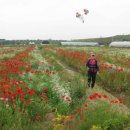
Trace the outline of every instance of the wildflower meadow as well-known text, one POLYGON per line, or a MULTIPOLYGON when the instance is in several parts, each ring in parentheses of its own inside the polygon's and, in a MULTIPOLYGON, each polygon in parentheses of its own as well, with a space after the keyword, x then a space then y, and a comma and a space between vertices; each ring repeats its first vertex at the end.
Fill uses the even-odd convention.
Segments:
POLYGON ((129 104, 130 97, 130 50, 128 49, 115 48, 101 47, 66 47, 58 45, 57 46, 51 45, 41 46, 43 45, 9 45, 0 46, 0 130, 130 130, 130 102, 129 104), (89 58, 90 52, 96 53, 96 57, 99 61, 100 70, 97 76, 96 85, 93 89, 87 87, 87 79, 86 62, 89 58))

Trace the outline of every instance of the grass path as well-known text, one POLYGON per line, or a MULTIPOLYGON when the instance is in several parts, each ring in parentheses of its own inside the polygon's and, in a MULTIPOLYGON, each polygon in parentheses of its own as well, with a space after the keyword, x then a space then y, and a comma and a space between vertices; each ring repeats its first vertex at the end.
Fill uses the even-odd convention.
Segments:
MULTIPOLYGON (((77 70, 72 67, 67 65, 64 61, 60 60, 60 57, 59 57, 54 53, 45 49, 44 48, 41 52, 43 56, 47 61, 49 64, 53 66, 55 71, 57 72, 60 77, 60 78, 59 82, 63 82, 67 83, 69 88, 65 88, 65 89, 69 89, 70 93, 71 98, 72 96, 72 101, 70 105, 70 111, 68 111, 67 115, 65 113, 65 117, 66 116, 73 115, 77 117, 73 120, 73 124, 72 121, 70 127, 68 130, 71 130, 75 128, 73 126, 77 125, 77 129, 75 130, 79 130, 84 127, 88 127, 90 128, 97 123, 99 123, 99 125, 104 125, 105 122, 106 124, 108 120, 109 123, 109 120, 114 122, 115 121, 117 120, 118 122, 118 118, 122 120, 122 124, 124 119, 129 119, 130 110, 127 106, 123 104, 125 102, 120 102, 118 96, 116 97, 110 92, 104 89, 105 88, 96 84, 94 88, 92 89, 88 88, 87 85, 87 77, 79 72, 77 70), (87 103, 88 109, 87 113, 84 113, 87 111, 84 111, 78 115, 74 115, 76 114, 72 111, 84 109, 84 105, 86 105, 87 103), (94 95, 95 94, 97 93, 102 96, 101 97, 100 99, 97 95, 97 97, 91 100, 90 97, 94 95), (80 119, 79 119, 82 115, 83 113, 84 118, 83 123, 79 122, 80 119), (104 95, 107 95, 108 99, 104 98, 104 95), (86 121, 88 121, 87 123, 90 125, 86 126, 86 121), (111 101, 113 101, 113 104, 111 104, 111 101), (90 118, 92 120, 87 120, 90 118), (116 113, 117 115, 117 116, 115 115, 116 113), (114 115, 114 119, 113 117, 114 115)), ((123 128, 127 128, 125 127, 123 126, 123 128)), ((60 108, 64 109, 63 107, 60 108)), ((61 125, 63 124, 58 124, 61 125)), ((68 124, 67 127, 68 129, 68 124)))
MULTIPOLYGON (((94 93, 100 93, 102 95, 106 94, 107 96, 108 94, 109 100, 114 100, 114 101, 118 100, 118 98, 114 96, 110 93, 105 90, 101 87, 96 84, 94 88, 93 89, 87 88, 86 89, 86 95, 89 96, 93 94, 94 93)), ((59 64, 64 70, 65 71, 69 74, 67 75, 73 76, 79 74, 78 72, 74 71, 69 67, 65 65, 57 59, 56 60, 57 64, 59 64)), ((113 108, 118 110, 120 110, 118 111, 123 110, 126 115, 129 114, 130 114, 130 110, 126 105, 122 104, 118 104, 118 106, 116 103, 116 109, 114 104, 112 107, 113 107, 113 108)), ((85 77, 81 75, 79 80, 82 82, 83 82, 86 77, 85 77)), ((102 100, 104 100, 103 98, 102 100)))
POLYGON ((57 64, 58 64, 68 73, 72 76, 73 76, 78 72, 76 72, 72 70, 68 67, 67 67, 62 63, 58 60, 56 60, 57 64))

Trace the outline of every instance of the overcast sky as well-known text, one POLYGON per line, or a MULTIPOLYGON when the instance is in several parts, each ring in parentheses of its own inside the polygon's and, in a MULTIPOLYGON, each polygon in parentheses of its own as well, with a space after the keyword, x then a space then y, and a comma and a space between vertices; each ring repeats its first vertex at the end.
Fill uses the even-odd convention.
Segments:
POLYGON ((102 37, 115 35, 126 34, 130 34, 130 0, 0 0, 0 39, 4 38, 7 39, 63 39, 78 39, 83 38, 102 37), (83 18, 85 18, 85 24, 75 17, 76 11, 82 13, 84 8, 89 9, 89 14, 83 18))

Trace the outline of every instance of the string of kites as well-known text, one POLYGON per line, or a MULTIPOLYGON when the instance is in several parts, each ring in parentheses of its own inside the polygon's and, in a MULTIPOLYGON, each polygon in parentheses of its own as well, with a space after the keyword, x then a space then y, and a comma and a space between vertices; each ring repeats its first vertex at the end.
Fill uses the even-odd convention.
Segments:
POLYGON ((78 12, 76 12, 76 18, 78 18, 84 23, 85 22, 84 17, 85 14, 86 16, 89 12, 89 10, 85 9, 83 9, 83 14, 81 14, 78 12))

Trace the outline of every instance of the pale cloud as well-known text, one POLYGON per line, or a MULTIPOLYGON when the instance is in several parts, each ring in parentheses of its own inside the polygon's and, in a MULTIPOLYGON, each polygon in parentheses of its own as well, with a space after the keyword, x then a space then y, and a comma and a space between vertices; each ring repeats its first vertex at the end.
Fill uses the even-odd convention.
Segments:
POLYGON ((74 39, 94 37, 104 36, 108 36, 122 34, 130 34, 130 18, 129 20, 130 14, 130 0, 0 0, 0 38, 13 39, 49 39, 47 38, 56 39, 74 39), (74 16, 77 11, 82 12, 83 8, 87 8, 90 12, 85 18, 85 23, 83 23, 74 16))

